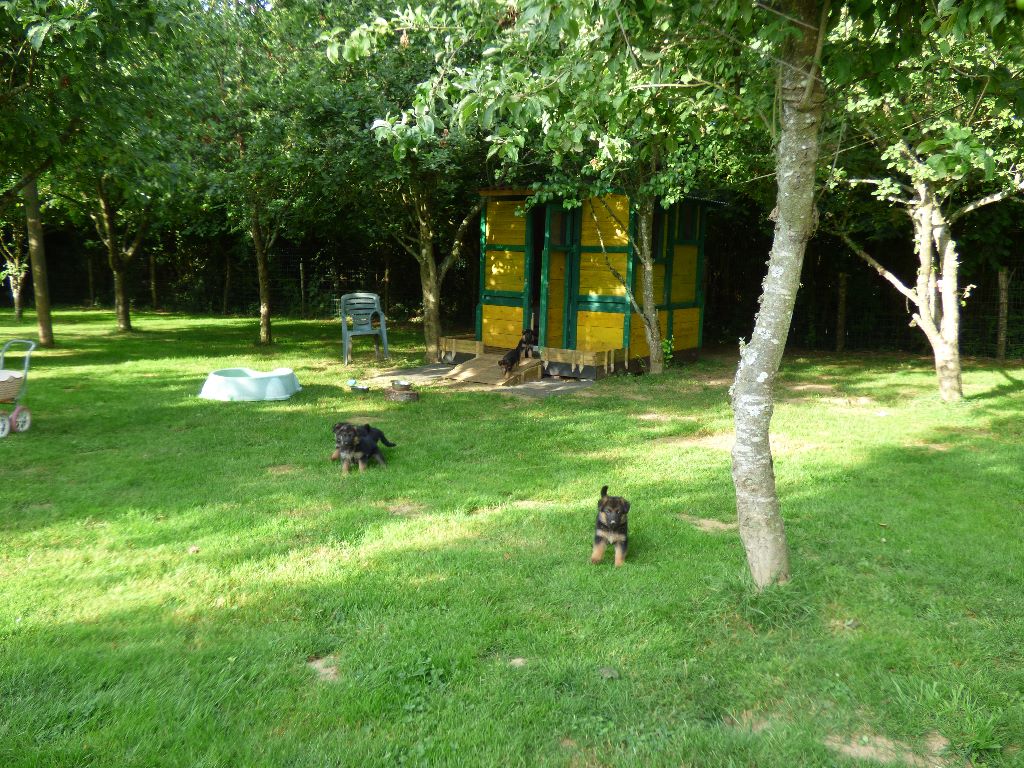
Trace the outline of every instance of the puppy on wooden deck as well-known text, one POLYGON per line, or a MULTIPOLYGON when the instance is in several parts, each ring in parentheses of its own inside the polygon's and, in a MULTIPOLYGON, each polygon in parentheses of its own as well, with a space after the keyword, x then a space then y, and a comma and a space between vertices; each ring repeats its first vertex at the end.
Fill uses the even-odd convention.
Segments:
POLYGON ((630 509, 630 503, 621 497, 607 495, 608 486, 603 486, 598 506, 591 562, 596 564, 601 562, 607 545, 612 544, 615 550, 615 567, 624 565, 628 547, 628 533, 627 516, 630 509))
POLYGON ((516 347, 506 353, 498 363, 506 378, 518 365, 523 357, 527 358, 536 357, 537 333, 531 329, 524 329, 522 336, 516 347))

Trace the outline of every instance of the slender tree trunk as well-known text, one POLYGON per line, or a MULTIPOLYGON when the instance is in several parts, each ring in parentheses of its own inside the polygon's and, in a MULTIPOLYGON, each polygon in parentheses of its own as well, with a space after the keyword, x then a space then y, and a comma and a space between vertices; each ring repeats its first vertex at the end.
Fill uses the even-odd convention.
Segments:
POLYGON ((960 315, 960 294, 958 284, 959 259, 955 242, 939 205, 935 205, 932 212, 932 232, 938 254, 941 259, 941 276, 939 286, 942 310, 940 332, 945 345, 942 358, 936 357, 936 368, 938 373, 941 398, 948 403, 962 399, 962 380, 959 341, 960 315))
POLYGON ((414 186, 412 192, 418 230, 417 239, 417 250, 413 252, 419 264, 423 311, 423 331, 425 347, 425 358, 428 363, 440 361, 440 341, 441 333, 440 310, 440 289, 443 278, 438 269, 435 254, 433 213, 429 201, 428 195, 414 186))
POLYGON ((913 321, 925 334, 932 348, 940 395, 945 402, 954 402, 962 399, 962 381, 959 345, 960 301, 958 286, 958 254, 940 205, 931 188, 925 181, 916 184, 917 196, 914 206, 909 213, 915 228, 915 246, 919 261, 914 299, 918 309, 913 321))
POLYGON ((0 243, 0 248, 4 253, 4 258, 16 322, 21 322, 23 318, 23 295, 24 283, 27 266, 25 256, 24 230, 16 225, 12 229, 10 246, 4 243, 0 243))
POLYGON ((21 322, 23 318, 23 276, 9 275, 9 279, 14 309, 14 314, 16 322, 21 322))
POLYGON ((111 253, 109 257, 114 279, 114 291, 117 328, 119 332, 130 332, 132 329, 130 313, 130 301, 128 289, 129 276, 128 271, 128 264, 115 253, 111 253))
POLYGON ((810 0, 798 0, 782 4, 783 11, 805 24, 794 28, 794 35, 783 47, 779 78, 782 107, 780 135, 776 161, 777 196, 774 239, 751 342, 741 345, 739 365, 731 391, 736 437, 732 454, 739 529, 753 580, 758 588, 789 580, 788 545, 778 497, 768 432, 773 411, 772 387, 779 368, 791 322, 806 243, 815 228, 814 190, 815 168, 819 153, 818 136, 824 98, 815 63, 819 37, 806 28, 818 28, 820 5, 810 0))
POLYGON ((420 275, 423 306, 423 329, 426 352, 426 362, 431 363, 437 362, 440 358, 440 341, 441 333, 440 310, 440 288, 436 266, 433 256, 433 242, 428 240, 426 245, 421 241, 420 275))
POLYGON ((91 253, 87 253, 86 257, 87 275, 89 307, 96 307, 95 279, 93 258, 91 253))
POLYGON ((231 259, 229 250, 225 248, 224 275, 224 281, 222 297, 222 315, 227 315, 231 282, 231 259))
POLYGON ((300 317, 305 320, 307 313, 306 282, 304 264, 304 260, 300 258, 299 265, 300 299, 300 317))
POLYGON ((638 238, 636 244, 636 254, 641 266, 641 283, 644 330, 650 353, 650 373, 659 374, 664 372, 664 351, 662 347, 662 336, 654 292, 654 265, 653 240, 654 199, 648 196, 640 196, 636 202, 637 209, 638 238))
POLYGON ((157 277, 155 251, 150 249, 149 258, 149 282, 151 305, 154 310, 158 309, 157 277))
POLYGON ((22 189, 26 213, 28 237, 28 247, 33 279, 33 285, 40 347, 54 347, 54 342, 43 231, 36 181, 34 177, 22 189))
POLYGON ((997 360, 1000 364, 1004 364, 1006 359, 1008 319, 1009 293, 1010 278, 1008 268, 1001 265, 998 269, 998 311, 996 353, 997 360))
POLYGON ((838 276, 838 301, 836 327, 836 352, 840 354, 845 351, 846 323, 847 315, 847 298, 848 274, 844 272, 840 272, 838 276))
POLYGON ((251 232, 253 239, 257 265, 258 286, 260 305, 260 325, 259 340, 260 344, 268 345, 272 343, 270 304, 270 284, 268 258, 263 230, 255 206, 252 211, 251 232))

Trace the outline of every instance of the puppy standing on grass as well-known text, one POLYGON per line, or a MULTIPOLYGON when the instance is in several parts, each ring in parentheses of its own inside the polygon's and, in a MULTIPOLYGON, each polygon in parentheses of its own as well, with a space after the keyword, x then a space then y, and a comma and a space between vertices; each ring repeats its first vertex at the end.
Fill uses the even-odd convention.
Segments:
POLYGON ((627 516, 630 509, 630 503, 622 497, 611 496, 607 495, 608 486, 604 486, 601 490, 601 496, 598 507, 591 562, 596 564, 601 562, 607 545, 612 544, 615 550, 615 567, 624 565, 627 553, 628 543, 628 537, 627 516))
POLYGON ((383 455, 377 443, 380 442, 389 447, 397 446, 388 440, 382 431, 367 424, 358 427, 349 423, 336 423, 332 429, 335 435, 336 448, 330 457, 332 461, 338 460, 342 461, 342 470, 344 474, 348 475, 353 458, 357 461, 360 472, 365 471, 369 459, 373 458, 382 466, 386 465, 383 455))

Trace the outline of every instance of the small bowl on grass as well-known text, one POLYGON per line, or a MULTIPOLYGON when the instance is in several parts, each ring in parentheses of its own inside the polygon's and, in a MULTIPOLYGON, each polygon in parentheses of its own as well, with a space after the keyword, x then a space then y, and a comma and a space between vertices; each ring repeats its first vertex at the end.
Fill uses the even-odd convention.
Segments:
POLYGON ((357 393, 365 393, 369 391, 369 386, 365 385, 353 384, 349 384, 350 388, 352 392, 357 393))
POLYGON ((392 388, 397 391, 409 391, 412 387, 412 382, 404 380, 398 379, 400 380, 392 380, 392 388))

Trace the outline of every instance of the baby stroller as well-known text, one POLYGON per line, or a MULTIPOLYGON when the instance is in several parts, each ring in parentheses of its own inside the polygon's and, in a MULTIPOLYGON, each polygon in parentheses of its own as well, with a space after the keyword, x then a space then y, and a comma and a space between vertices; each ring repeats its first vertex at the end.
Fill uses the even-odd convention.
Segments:
POLYGON ((6 437, 10 431, 21 432, 27 431, 31 424, 31 415, 28 409, 19 404, 25 393, 31 352, 35 349, 36 343, 27 340, 13 339, 4 344, 0 351, 0 404, 10 403, 16 406, 9 415, 0 409, 0 438, 6 437), (14 344, 25 345, 22 370, 9 369, 5 368, 5 359, 8 349, 14 344))

